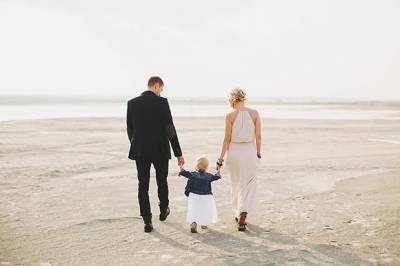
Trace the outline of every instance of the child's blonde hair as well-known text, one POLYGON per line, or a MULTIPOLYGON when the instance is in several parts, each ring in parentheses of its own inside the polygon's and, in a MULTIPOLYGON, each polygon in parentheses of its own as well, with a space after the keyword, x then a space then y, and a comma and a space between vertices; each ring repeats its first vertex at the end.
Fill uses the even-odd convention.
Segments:
POLYGON ((196 166, 197 170, 205 171, 207 170, 209 165, 209 161, 207 157, 205 156, 201 156, 196 159, 196 166))

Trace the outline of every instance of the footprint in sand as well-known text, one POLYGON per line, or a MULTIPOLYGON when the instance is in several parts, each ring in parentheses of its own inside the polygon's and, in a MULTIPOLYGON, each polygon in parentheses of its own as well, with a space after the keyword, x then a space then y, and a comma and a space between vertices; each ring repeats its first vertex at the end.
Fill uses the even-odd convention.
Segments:
POLYGON ((352 242, 349 244, 355 247, 357 247, 361 246, 360 242, 358 241, 353 241, 355 242, 352 242))
POLYGON ((195 259, 195 261, 202 261, 208 258, 205 256, 197 256, 193 259, 195 259))
POLYGON ((161 259, 172 259, 173 257, 174 256, 167 254, 165 254, 161 256, 161 259))
POLYGON ((330 231, 334 231, 334 228, 333 227, 329 225, 325 225, 323 229, 323 230, 330 231))
POLYGON ((368 236, 372 236, 376 235, 376 232, 375 231, 368 231, 368 232, 364 234, 368 236))
POLYGON ((391 258, 385 258, 380 261, 387 263, 390 263, 394 260, 391 258))
POLYGON ((140 250, 136 252, 138 253, 142 253, 146 254, 147 253, 151 253, 151 251, 149 250, 140 250))

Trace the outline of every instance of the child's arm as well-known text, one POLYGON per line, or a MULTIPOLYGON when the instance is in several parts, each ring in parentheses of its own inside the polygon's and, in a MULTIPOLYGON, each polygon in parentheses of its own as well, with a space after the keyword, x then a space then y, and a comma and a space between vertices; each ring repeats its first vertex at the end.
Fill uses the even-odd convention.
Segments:
POLYGON ((220 169, 221 168, 218 168, 216 173, 214 175, 210 175, 212 176, 212 181, 215 181, 221 178, 220 169))
POLYGON ((192 179, 192 175, 191 172, 187 171, 181 167, 180 168, 179 176, 183 176, 190 179, 191 177, 192 179))

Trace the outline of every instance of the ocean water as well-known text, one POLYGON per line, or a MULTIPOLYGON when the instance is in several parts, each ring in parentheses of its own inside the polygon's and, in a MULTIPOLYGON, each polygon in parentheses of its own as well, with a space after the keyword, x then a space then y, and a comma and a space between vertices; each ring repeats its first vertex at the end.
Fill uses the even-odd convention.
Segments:
MULTIPOLYGON (((266 118, 287 119, 318 119, 341 120, 372 120, 376 119, 395 120, 400 120, 400 105, 391 103, 338 103, 287 103, 253 102, 249 101, 248 106, 257 109, 262 117, 266 118)), ((70 100, 63 102, 55 103, 51 101, 30 102, 25 100, 20 103, 16 100, 11 103, 0 101, 0 121, 34 119, 58 118, 75 117, 125 117, 126 113, 126 102, 122 101, 74 102, 70 100)), ((171 111, 174 117, 222 117, 231 110, 228 104, 222 101, 178 101, 170 100, 171 111)))

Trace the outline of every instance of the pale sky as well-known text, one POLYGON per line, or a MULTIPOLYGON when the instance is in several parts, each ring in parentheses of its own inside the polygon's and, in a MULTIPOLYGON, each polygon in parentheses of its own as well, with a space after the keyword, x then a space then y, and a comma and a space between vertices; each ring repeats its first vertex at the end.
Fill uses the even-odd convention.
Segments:
POLYGON ((373 99, 400 99, 400 0, 325 0, 303 1, 295 0, 257 1, 209 0, 197 1, 67 0, 0 0, 0 94, 103 95, 134 96, 145 89, 149 75, 159 75, 165 80, 165 95, 171 97, 224 97, 231 87, 243 87, 250 97, 295 97, 373 99))

